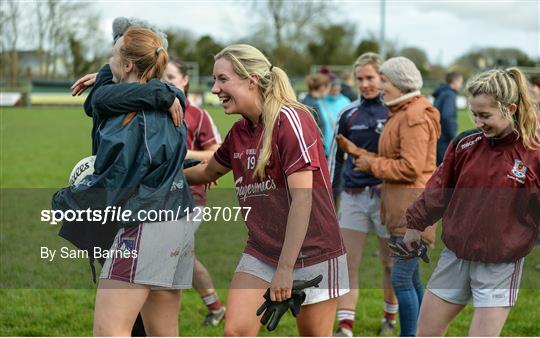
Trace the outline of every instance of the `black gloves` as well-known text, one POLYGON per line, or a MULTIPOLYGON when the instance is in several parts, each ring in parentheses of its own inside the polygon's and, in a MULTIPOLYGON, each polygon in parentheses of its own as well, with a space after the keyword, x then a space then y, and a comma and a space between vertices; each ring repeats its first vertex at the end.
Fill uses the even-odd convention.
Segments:
POLYGON ((304 280, 294 280, 292 288, 291 298, 281 302, 275 301, 271 301, 270 294, 270 289, 268 288, 264 294, 265 302, 261 305, 257 311, 257 316, 261 315, 264 311, 264 313, 260 320, 261 324, 266 325, 268 322, 267 329, 272 332, 277 326, 282 316, 290 309, 295 318, 300 312, 301 304, 305 301, 306 295, 303 290, 310 287, 318 287, 324 276, 319 275, 313 279, 308 281, 304 280))
POLYGON ((427 254, 427 245, 423 242, 418 243, 413 241, 412 245, 414 249, 413 251, 409 251, 406 246, 401 237, 392 237, 389 243, 389 246, 391 250, 391 257, 398 257, 404 259, 410 259, 416 257, 420 257, 424 262, 428 263, 430 262, 429 258, 427 254))

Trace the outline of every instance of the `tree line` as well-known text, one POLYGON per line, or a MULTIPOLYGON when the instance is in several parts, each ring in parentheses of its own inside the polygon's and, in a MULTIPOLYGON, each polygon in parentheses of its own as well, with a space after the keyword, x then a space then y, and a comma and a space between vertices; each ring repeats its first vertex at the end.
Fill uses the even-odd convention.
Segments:
MULTIPOLYGON (((379 52, 381 48, 380 41, 374 32, 363 32, 361 40, 354 22, 331 23, 327 13, 331 13, 332 3, 319 1, 297 2, 276 0, 267 2, 253 1, 250 6, 256 24, 250 33, 229 41, 219 41, 208 35, 198 36, 190 30, 174 27, 160 27, 167 33, 169 41, 169 53, 199 64, 200 75, 212 74, 213 56, 227 44, 241 42, 252 44, 269 56, 274 64, 283 68, 293 77, 302 77, 309 73, 311 65, 351 65, 358 55, 368 51, 379 52)), ((110 57, 110 39, 100 28, 100 15, 90 2, 74 2, 66 0, 47 0, 30 3, 9 0, 3 2, 0 13, 0 26, 3 36, 0 54, 2 65, 2 80, 14 84, 28 78, 51 79, 73 79, 90 72, 96 71, 110 57), (30 73, 20 65, 21 44, 33 51, 40 67, 30 73)), ((521 50, 513 48, 483 48, 469 51, 455 60, 449 68, 462 73, 467 77, 473 73, 488 67, 501 66, 520 66, 531 67, 540 65, 540 60, 534 60, 521 50)), ((385 41, 385 57, 400 55, 408 57, 416 64, 427 80, 440 81, 448 69, 430 61, 425 51, 418 47, 410 46, 400 46, 400 41, 385 41)))

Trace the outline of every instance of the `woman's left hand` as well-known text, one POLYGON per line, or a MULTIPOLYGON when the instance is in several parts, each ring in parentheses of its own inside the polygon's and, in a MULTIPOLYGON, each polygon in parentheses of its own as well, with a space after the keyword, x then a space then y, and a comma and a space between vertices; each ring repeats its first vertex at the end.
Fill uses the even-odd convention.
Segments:
POLYGON ((293 268, 284 268, 278 266, 278 267, 273 277, 270 287, 270 297, 272 301, 283 301, 288 299, 292 297, 293 272, 293 268))
POLYGON ((374 157, 368 156, 361 156, 354 160, 355 167, 354 169, 355 171, 359 171, 367 173, 371 173, 371 168, 372 164, 375 159, 374 157))

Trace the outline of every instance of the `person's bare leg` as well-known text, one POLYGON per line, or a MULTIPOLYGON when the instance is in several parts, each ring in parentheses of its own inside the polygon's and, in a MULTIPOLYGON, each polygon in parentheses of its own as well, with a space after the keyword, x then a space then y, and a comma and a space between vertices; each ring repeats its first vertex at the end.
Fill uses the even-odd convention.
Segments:
POLYGON ((358 275, 363 253, 364 245, 367 233, 357 231, 348 229, 340 229, 347 253, 347 260, 350 292, 338 298, 337 309, 342 309, 355 310, 358 300, 359 290, 358 292, 359 282, 358 275))
POLYGON ((392 286, 391 279, 392 258, 390 254, 390 250, 388 244, 388 239, 378 237, 379 245, 379 252, 382 268, 382 285, 385 305, 384 316, 384 322, 381 323, 381 327, 378 334, 387 334, 393 331, 395 328, 397 313, 398 301, 392 286), (387 309, 386 305, 387 303, 390 309, 387 309), (397 309, 394 312, 392 308, 397 309))
POLYGON ((397 304, 397 299, 393 290, 391 282, 391 278, 392 258, 390 254, 390 250, 388 244, 388 239, 378 237, 381 263, 383 268, 383 272, 382 285, 384 292, 384 299, 386 303, 393 304, 397 304))
POLYGON ((492 337, 499 336, 511 309, 511 307, 488 307, 486 308, 475 308, 468 335, 471 336, 488 336, 492 337))
POLYGON ((465 305, 451 303, 444 300, 435 295, 426 289, 420 309, 417 330, 417 336, 425 336, 429 337, 438 336, 444 336, 450 323, 455 317, 465 306, 465 305))
POLYGON ((241 272, 235 273, 228 293, 226 316, 224 336, 256 336, 260 328, 260 318, 256 315, 256 311, 264 301, 263 297, 266 290, 271 284, 259 278, 249 274, 241 272))
POLYGON ((141 313, 145 327, 146 333, 150 336, 179 336, 178 321, 178 316, 180 303, 181 293, 179 290, 152 290, 149 295, 141 311, 141 313))
POLYGON ((336 298, 333 298, 326 301, 308 305, 302 306, 299 314, 297 317, 297 324, 300 336, 332 336, 333 326, 338 302, 336 298))
POLYGON ((147 298, 150 291, 149 287, 116 280, 104 279, 100 279, 96 295, 94 315, 93 332, 93 336, 129 336, 136 318, 147 298))
POLYGON ((193 276, 193 286, 202 298, 203 297, 208 296, 215 292, 215 290, 212 279, 208 271, 202 263, 195 257, 194 269, 193 276))

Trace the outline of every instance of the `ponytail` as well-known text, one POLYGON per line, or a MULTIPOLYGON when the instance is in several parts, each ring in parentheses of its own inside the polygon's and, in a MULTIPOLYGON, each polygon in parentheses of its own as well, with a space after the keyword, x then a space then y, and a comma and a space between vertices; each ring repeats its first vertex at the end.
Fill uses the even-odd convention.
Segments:
POLYGON ((273 130, 280 113, 281 109, 284 105, 299 109, 308 110, 305 106, 297 102, 295 92, 291 85, 287 74, 279 67, 273 66, 268 84, 265 89, 262 85, 261 88, 264 90, 263 95, 264 100, 263 107, 263 115, 262 115, 264 127, 262 147, 259 158, 254 171, 254 175, 264 179, 265 173, 265 167, 270 160, 272 149, 271 149, 273 130))
POLYGON ((265 178, 265 168, 270 160, 272 149, 272 141, 273 131, 283 105, 298 109, 307 110, 306 106, 299 103, 286 73, 280 68, 272 65, 264 55, 257 48, 244 44, 237 44, 226 47, 215 56, 215 60, 222 58, 228 59, 231 63, 236 74, 240 77, 244 79, 255 73, 259 79, 259 87, 263 104, 262 111, 262 122, 264 126, 260 155, 254 170, 254 177, 265 178))
POLYGON ((522 72, 517 68, 513 67, 506 70, 516 83, 519 96, 517 106, 516 116, 517 124, 516 129, 523 140, 523 144, 528 148, 538 148, 540 145, 540 136, 538 132, 539 122, 535 105, 530 95, 528 88, 528 83, 526 78, 522 72))

